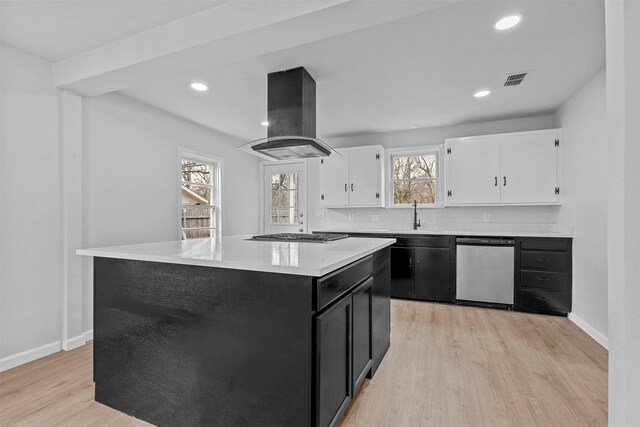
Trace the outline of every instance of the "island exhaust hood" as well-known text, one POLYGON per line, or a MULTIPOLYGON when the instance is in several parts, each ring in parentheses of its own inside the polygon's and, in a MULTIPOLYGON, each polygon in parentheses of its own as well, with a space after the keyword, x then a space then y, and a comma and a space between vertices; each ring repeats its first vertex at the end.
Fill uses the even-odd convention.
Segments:
POLYGON ((316 122, 315 81, 303 67, 268 74, 268 127, 267 138, 252 141, 240 147, 241 150, 271 161, 329 156, 333 152, 337 154, 332 148, 316 137, 316 122))

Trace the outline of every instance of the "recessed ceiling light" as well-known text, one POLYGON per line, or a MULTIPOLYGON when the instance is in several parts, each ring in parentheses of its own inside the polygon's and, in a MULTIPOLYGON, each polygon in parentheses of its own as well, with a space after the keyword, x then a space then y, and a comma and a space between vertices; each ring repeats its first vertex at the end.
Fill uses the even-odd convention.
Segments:
POLYGON ((502 18, 493 25, 496 30, 506 30, 511 28, 517 25, 521 22, 522 18, 522 14, 514 14, 502 18))
POLYGON ((197 91, 206 91, 208 90, 208 86, 206 84, 199 82, 195 82, 191 84, 191 88, 197 91))
POLYGON ((409 125, 410 130, 411 129, 415 129, 420 127, 420 125, 409 125))
POLYGON ((267 121, 264 121, 260 123, 262 124, 260 125, 267 126, 269 125, 269 122, 267 121))
POLYGON ((492 92, 489 90, 481 90, 474 93, 474 97, 479 98, 485 97, 489 95, 492 92))

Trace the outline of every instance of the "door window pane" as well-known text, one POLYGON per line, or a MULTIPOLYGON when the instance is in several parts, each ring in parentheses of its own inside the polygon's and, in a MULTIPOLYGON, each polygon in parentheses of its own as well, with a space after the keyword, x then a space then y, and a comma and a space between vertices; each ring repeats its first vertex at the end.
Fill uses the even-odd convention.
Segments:
POLYGON ((271 225, 290 225, 299 223, 299 200, 298 173, 280 173, 271 175, 271 225))

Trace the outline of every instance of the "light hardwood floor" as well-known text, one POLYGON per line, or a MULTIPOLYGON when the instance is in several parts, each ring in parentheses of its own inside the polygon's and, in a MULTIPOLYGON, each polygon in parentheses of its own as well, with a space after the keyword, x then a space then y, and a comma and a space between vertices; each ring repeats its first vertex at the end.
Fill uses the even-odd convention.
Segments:
MULTIPOLYGON (((342 421, 342 427, 363 426, 584 426, 604 426, 607 422, 607 352, 566 318, 535 315, 497 310, 409 301, 392 300, 392 345, 374 379, 365 383, 342 421)), ((148 426, 148 424, 127 416, 93 401, 92 366, 92 348, 90 344, 70 352, 58 353, 0 374, 0 426, 148 426)))

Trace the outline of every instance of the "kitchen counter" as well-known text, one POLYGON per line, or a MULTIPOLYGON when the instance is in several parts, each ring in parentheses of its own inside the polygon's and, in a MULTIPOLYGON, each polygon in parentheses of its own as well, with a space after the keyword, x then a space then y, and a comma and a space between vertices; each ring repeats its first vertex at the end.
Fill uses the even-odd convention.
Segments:
POLYGON ((78 255, 178 264, 203 266, 319 277, 361 258, 393 244, 395 239, 375 238, 360 239, 350 238, 325 243, 309 242, 269 242, 248 240, 251 235, 225 237, 221 239, 198 239, 84 249, 76 250, 78 255))

